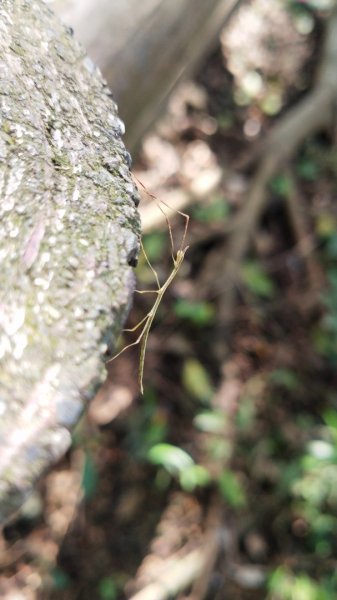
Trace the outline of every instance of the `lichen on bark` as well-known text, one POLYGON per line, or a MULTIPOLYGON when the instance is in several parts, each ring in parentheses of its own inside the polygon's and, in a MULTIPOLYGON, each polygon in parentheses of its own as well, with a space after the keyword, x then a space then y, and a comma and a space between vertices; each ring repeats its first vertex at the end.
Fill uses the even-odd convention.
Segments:
POLYGON ((132 264, 138 251, 140 228, 137 210, 137 192, 130 175, 127 152, 121 139, 123 125, 117 115, 117 108, 99 72, 72 35, 40 0, 3 0, 0 5, 0 360, 0 522, 20 506, 41 473, 64 453, 70 443, 70 431, 104 374, 104 354, 114 343, 126 315, 133 289, 132 264))

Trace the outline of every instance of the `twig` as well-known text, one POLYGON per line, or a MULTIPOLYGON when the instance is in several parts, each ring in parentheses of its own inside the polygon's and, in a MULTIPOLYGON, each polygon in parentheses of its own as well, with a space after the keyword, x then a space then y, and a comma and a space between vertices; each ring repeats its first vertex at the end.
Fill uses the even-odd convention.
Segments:
POLYGON ((214 570, 214 566, 218 557, 221 541, 220 537, 222 515, 221 502, 218 494, 213 499, 208 510, 208 514, 206 526, 206 532, 204 545, 205 551, 205 559, 202 567, 197 575, 193 584, 191 593, 185 600, 202 600, 206 596, 212 574, 214 570))
POLYGON ((207 548, 199 548, 188 554, 184 557, 179 557, 173 558, 167 561, 167 567, 163 572, 158 575, 157 579, 145 587, 139 592, 130 598, 130 600, 166 600, 177 595, 181 591, 187 588, 197 577, 204 566, 207 556, 207 548))
POLYGON ((316 291, 321 289, 324 284, 324 276, 321 268, 315 256, 315 251, 316 245, 308 222, 308 218, 306 208, 304 204, 303 198, 297 186, 295 177, 291 169, 287 169, 287 175, 291 184, 290 192, 287 194, 286 205, 293 232, 297 242, 296 247, 298 254, 303 261, 306 269, 310 289, 316 291))

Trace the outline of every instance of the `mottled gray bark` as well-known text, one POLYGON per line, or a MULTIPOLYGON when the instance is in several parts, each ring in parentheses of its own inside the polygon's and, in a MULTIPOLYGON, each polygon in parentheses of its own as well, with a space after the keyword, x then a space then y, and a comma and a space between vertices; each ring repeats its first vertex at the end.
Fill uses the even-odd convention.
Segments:
POLYGON ((0 350, 0 522, 4 521, 23 501, 42 472, 65 452, 71 441, 70 431, 104 374, 104 355, 119 333, 129 305, 134 284, 131 266, 138 252, 139 222, 136 206, 137 194, 128 169, 128 155, 121 139, 123 126, 109 92, 100 74, 70 33, 40 0, 2 0, 0 6, 0 350))
POLYGON ((127 125, 126 139, 129 148, 136 149, 145 131, 155 120, 172 90, 182 76, 186 77, 194 70, 210 48, 218 42, 218 35, 234 9, 240 4, 241 0, 51 0, 51 6, 62 18, 66 24, 73 27, 77 36, 100 67, 112 88, 120 107, 121 114, 127 125))

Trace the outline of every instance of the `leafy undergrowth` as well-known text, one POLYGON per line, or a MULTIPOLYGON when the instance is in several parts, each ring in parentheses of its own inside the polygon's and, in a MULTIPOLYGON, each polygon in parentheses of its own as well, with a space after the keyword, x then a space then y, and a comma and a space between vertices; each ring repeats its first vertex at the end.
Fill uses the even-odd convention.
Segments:
MULTIPOLYGON (((245 42, 256 51, 238 61, 236 26, 221 37, 221 47, 208 59, 197 80, 179 89, 157 131, 147 138, 135 173, 156 194, 179 187, 195 197, 186 210, 190 213, 189 249, 179 274, 162 301, 148 344, 142 398, 137 389, 138 348, 133 348, 110 366, 109 380, 74 436, 74 448, 54 472, 48 475, 20 518, 5 529, 0 548, 2 572, 0 587, 3 598, 37 598, 123 600, 145 586, 176 556, 181 560, 195 550, 208 547, 204 540, 216 539, 217 548, 203 576, 205 587, 202 597, 193 587, 194 598, 245 600, 327 600, 337 596, 337 401, 336 382, 337 342, 337 217, 335 205, 337 157, 332 138, 325 134, 307 141, 291 166, 287 165, 270 184, 268 207, 254 236, 253 248, 241 268, 241 280, 230 328, 225 327, 221 317, 224 288, 212 285, 218 281, 226 251, 224 229, 244 200, 255 149, 274 121, 306 91, 320 43, 321 20, 325 14, 314 2, 273 3, 256 0, 239 19, 240 36, 253 35, 249 28, 261 11, 270 44, 254 38, 245 42), (294 197, 305 220, 305 240, 290 207, 294 197), (275 24, 275 9, 285 25, 280 33, 275 24), (219 166, 224 167, 229 176, 217 181, 219 166), (284 50, 288 43, 294 49, 292 62, 284 50)), ((144 247, 162 283, 173 268, 166 222, 144 238, 144 247)), ((151 308, 151 297, 138 296, 129 320, 132 328, 151 308)), ((139 288, 156 287, 143 256, 138 269, 139 288)), ((172 227, 177 249, 183 232, 183 219, 172 213, 172 227)), ((174 597, 187 598, 182 592, 174 597)))

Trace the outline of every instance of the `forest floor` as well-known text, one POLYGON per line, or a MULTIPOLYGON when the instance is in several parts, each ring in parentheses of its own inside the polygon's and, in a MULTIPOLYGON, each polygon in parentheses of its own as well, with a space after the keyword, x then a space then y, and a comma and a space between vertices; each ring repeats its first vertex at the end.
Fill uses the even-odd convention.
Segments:
MULTIPOLYGON (((189 213, 188 250, 180 270, 163 299, 148 342, 144 376, 144 396, 140 395, 136 377, 139 364, 139 347, 134 347, 108 365, 109 377, 75 432, 73 448, 59 465, 46 476, 22 515, 4 530, 0 543, 0 595, 7 600, 121 600, 125 598, 195 600, 323 600, 337 597, 336 557, 337 545, 337 405, 336 382, 337 338, 337 211, 336 206, 337 174, 336 131, 322 131, 307 140, 270 180, 267 191, 268 199, 234 283, 223 277, 233 219, 244 205, 264 141, 278 120, 310 90, 319 59, 327 13, 308 2, 256 0, 240 9, 193 81, 182 83, 170 100, 165 115, 145 139, 134 170, 143 199, 141 208, 146 252, 162 284, 173 269, 168 223, 150 195, 174 208, 171 212, 164 203, 177 251, 182 240, 185 220, 176 210, 189 213), (226 292, 234 284, 234 303, 228 304, 226 292)), ((151 308, 153 295, 137 295, 128 325, 135 326, 151 308)), ((155 288, 154 277, 142 256, 137 271, 139 289, 155 288)))

